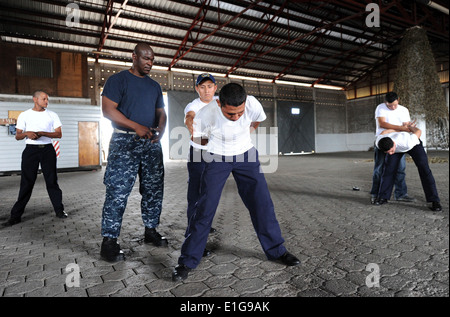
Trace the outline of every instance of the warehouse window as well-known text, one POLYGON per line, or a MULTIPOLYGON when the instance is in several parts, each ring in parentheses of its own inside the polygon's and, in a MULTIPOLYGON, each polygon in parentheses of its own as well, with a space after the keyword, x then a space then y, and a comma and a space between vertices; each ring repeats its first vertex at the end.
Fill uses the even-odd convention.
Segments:
POLYGON ((291 108, 291 114, 295 115, 299 115, 300 113, 300 108, 291 108))
POLYGON ((27 57, 16 57, 17 73, 18 76, 28 76, 46 78, 53 78, 53 73, 52 60, 50 59, 35 58, 27 57))

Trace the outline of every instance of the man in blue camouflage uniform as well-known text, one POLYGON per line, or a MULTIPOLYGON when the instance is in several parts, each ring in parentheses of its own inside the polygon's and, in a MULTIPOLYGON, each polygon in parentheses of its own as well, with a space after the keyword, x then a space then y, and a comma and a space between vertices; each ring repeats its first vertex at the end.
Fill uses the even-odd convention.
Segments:
POLYGON ((142 219, 145 227, 144 240, 157 246, 164 246, 168 244, 167 239, 161 236, 156 230, 159 222, 162 206, 164 178, 164 170, 162 152, 160 141, 166 125, 166 116, 161 88, 159 84, 148 76, 154 62, 154 53, 150 46, 144 43, 138 43, 132 53, 133 65, 130 70, 124 70, 110 77, 106 83, 102 95, 102 109, 105 117, 111 120, 114 130, 110 143, 108 162, 104 179, 106 194, 102 217, 102 232, 103 240, 101 248, 101 255, 103 259, 113 262, 124 259, 124 255, 117 241, 119 236, 124 212, 137 175, 139 175, 139 191, 142 196, 141 205, 142 219))

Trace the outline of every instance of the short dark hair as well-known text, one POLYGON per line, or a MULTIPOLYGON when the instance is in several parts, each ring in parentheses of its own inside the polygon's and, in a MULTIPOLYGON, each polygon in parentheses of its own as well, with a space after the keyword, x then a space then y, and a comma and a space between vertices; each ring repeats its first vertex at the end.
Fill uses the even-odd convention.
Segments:
POLYGON ((378 149, 383 152, 386 152, 390 150, 394 145, 393 140, 389 137, 383 137, 385 138, 381 138, 378 142, 378 149))
POLYGON ((244 103, 246 101, 247 95, 246 91, 245 90, 241 85, 234 83, 230 83, 225 85, 221 88, 219 95, 219 99, 221 106, 222 107, 228 105, 237 107, 244 103))
POLYGON ((134 48, 133 53, 138 56, 139 55, 140 55, 142 50, 146 50, 149 49, 153 51, 149 44, 143 42, 138 42, 134 48))
POLYGON ((396 100, 398 100, 398 96, 397 93, 393 92, 388 92, 385 96, 385 101, 388 101, 386 102, 391 103, 395 101, 396 100))
POLYGON ((35 92, 34 90, 33 97, 33 98, 37 98, 43 93, 47 95, 48 95, 45 91, 41 90, 36 90, 35 92))

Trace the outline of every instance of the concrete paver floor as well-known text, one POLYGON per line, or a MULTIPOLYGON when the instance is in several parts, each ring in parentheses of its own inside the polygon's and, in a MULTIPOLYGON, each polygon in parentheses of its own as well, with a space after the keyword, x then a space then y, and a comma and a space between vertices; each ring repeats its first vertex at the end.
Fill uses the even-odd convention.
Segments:
MULTIPOLYGON (((0 297, 39 296, 65 296, 88 297, 106 296, 167 297, 248 297, 347 296, 363 297, 382 296, 449 296, 449 169, 448 152, 429 152, 429 157, 444 158, 431 165, 443 206, 443 212, 433 212, 427 208, 416 167, 411 162, 407 162, 407 182, 409 194, 418 200, 413 203, 390 202, 382 206, 371 206, 369 195, 373 165, 373 152, 357 152, 278 157, 276 172, 266 174, 277 215, 288 250, 301 259, 301 265, 288 267, 265 258, 251 224, 249 215, 238 195, 233 178, 227 181, 213 225, 218 231, 209 237, 208 246, 213 252, 182 282, 172 282, 171 275, 178 258, 186 227, 186 200, 187 178, 186 163, 182 161, 169 161, 165 163, 166 172, 163 210, 158 231, 169 239, 168 248, 159 248, 143 243, 144 230, 140 214, 140 196, 136 185, 129 198, 119 241, 126 254, 126 261, 112 264, 101 260, 99 255, 101 240, 100 231, 101 213, 104 197, 103 170, 63 173, 58 174, 68 218, 63 220, 54 216, 41 174, 21 222, 13 227, 0 228, 0 297), (79 275, 79 286, 75 284, 79 275)), ((20 175, 0 177, 0 222, 6 221, 19 191, 20 175)))

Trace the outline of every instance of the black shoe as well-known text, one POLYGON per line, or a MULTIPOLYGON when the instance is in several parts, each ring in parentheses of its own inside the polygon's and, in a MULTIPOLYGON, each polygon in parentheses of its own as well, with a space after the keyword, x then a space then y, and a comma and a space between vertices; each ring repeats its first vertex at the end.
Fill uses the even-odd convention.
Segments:
POLYGON ((164 237, 163 237, 157 232, 155 228, 148 228, 146 227, 145 229, 144 240, 145 243, 153 243, 155 246, 159 247, 164 246, 164 247, 168 245, 168 240, 164 237))
POLYGON ((65 211, 61 211, 56 213, 56 217, 59 218, 63 219, 68 217, 67 213, 63 212, 65 211))
POLYGON ((207 257, 207 256, 211 255, 211 250, 205 248, 204 252, 203 253, 203 257, 207 257))
POLYGON ((430 208, 433 211, 442 211, 442 207, 440 203, 441 202, 432 202, 432 204, 430 208))
POLYGON ((284 264, 288 266, 294 266, 300 264, 300 260, 290 253, 286 251, 285 255, 284 253, 280 258, 277 259, 280 261, 284 264))
POLYGON ((216 233, 217 231, 215 228, 211 227, 210 230, 210 235, 212 233, 216 233))
POLYGON ((9 220, 2 224, 2 226, 7 227, 8 227, 12 226, 21 222, 21 218, 10 218, 9 220))
POLYGON ((172 280, 175 281, 180 281, 185 280, 188 276, 188 275, 191 270, 191 269, 184 265, 177 265, 175 268, 175 269, 172 274, 172 280))
POLYGON ((376 206, 381 206, 379 205, 387 204, 388 202, 388 200, 386 199, 377 199, 375 203, 376 206))
POLYGON ((109 262, 115 262, 125 260, 125 257, 123 252, 120 247, 120 246, 117 242, 117 238, 112 238, 104 237, 103 240, 101 247, 101 251, 100 254, 102 258, 103 259, 109 262))
POLYGON ((375 204, 377 200, 377 197, 371 197, 371 204, 375 204))

